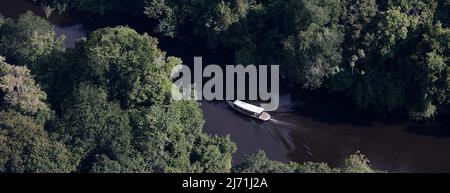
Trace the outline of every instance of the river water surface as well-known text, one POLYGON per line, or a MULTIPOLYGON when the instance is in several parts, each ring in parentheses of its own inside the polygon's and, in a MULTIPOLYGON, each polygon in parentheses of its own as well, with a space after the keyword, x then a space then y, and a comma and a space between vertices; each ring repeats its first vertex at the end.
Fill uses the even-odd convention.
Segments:
MULTIPOLYGON (((450 128, 442 124, 436 124, 421 125, 405 121, 387 120, 359 112, 349 103, 335 97, 312 93, 291 93, 284 91, 281 100, 281 107, 275 112, 271 112, 273 120, 263 123, 242 116, 231 110, 225 102, 201 102, 206 122, 204 130, 209 134, 222 136, 229 135, 236 144, 238 149, 234 156, 234 162, 238 162, 245 154, 249 154, 261 149, 267 153, 270 159, 282 161, 295 161, 299 162, 310 161, 326 162, 333 166, 341 165, 346 157, 358 151, 366 155, 376 169, 387 170, 393 172, 450 172, 450 128)), ((107 26, 128 25, 142 33, 147 31, 151 35, 152 28, 150 24, 146 26, 147 21, 141 18, 124 17, 118 14, 108 16, 85 18, 79 15, 70 14, 54 15, 48 19, 54 24, 57 34, 66 36, 65 46, 69 48, 74 47, 76 40, 84 36, 90 31, 107 26)), ((232 56, 225 52, 208 50, 205 45, 197 45, 166 38, 160 38, 160 48, 170 55, 182 58, 185 64, 193 64, 193 56, 203 56, 203 64, 233 64, 232 56)), ((20 14, 30 10, 39 15, 44 15, 39 7, 26 0, 0 0, 0 12, 4 17, 17 18, 20 14)))

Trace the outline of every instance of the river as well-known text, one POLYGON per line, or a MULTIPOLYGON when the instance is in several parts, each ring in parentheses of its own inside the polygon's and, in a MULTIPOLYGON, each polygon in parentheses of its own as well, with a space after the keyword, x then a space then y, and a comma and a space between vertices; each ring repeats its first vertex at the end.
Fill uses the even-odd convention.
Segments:
MULTIPOLYGON (((281 107, 275 112, 271 112, 273 120, 265 123, 255 121, 234 112, 224 102, 201 102, 206 122, 204 129, 208 134, 223 136, 229 135, 236 144, 238 149, 233 158, 235 164, 246 154, 253 153, 259 149, 265 150, 270 159, 282 161, 293 161, 300 162, 309 161, 326 162, 333 166, 341 166, 345 158, 358 151, 366 155, 371 161, 372 166, 377 169, 393 172, 450 172, 450 129, 446 125, 434 123, 425 125, 399 120, 389 120, 358 111, 351 103, 337 97, 316 93, 291 93, 284 91, 281 97, 281 107)), ((148 32, 151 36, 152 26, 147 24, 145 19, 124 17, 118 14, 86 19, 80 15, 70 14, 54 15, 48 19, 55 25, 56 34, 66 36, 65 46, 69 48, 74 47, 77 39, 84 36, 90 31, 107 26, 127 25, 141 32, 148 32)), ((185 64, 193 64, 193 56, 203 56, 203 64, 233 64, 232 55, 222 50, 210 50, 204 45, 197 45, 166 38, 160 38, 160 48, 170 55, 182 58, 185 64)), ((39 15, 44 15, 39 7, 26 0, 0 0, 0 12, 4 17, 17 18, 20 14, 30 10, 39 15)))

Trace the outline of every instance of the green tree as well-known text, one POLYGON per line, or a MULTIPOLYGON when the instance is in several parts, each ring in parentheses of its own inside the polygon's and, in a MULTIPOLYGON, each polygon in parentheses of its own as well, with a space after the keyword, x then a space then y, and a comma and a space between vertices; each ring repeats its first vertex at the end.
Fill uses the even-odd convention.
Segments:
POLYGON ((317 25, 313 24, 306 30, 299 33, 297 37, 290 36, 285 43, 288 64, 287 69, 292 69, 286 71, 291 81, 300 85, 304 88, 311 88, 313 89, 321 87, 324 79, 334 75, 339 72, 340 68, 339 65, 342 59, 341 52, 342 52, 341 45, 343 38, 343 34, 337 29, 323 28, 317 25))
POLYGON ((287 37, 284 44, 287 67, 284 68, 289 80, 305 88, 317 88, 321 87, 323 80, 328 77, 334 75, 339 72, 342 58, 342 45, 344 38, 344 32, 342 26, 336 23, 341 16, 339 12, 343 9, 343 5, 341 1, 336 0, 334 1, 294 1, 290 2, 289 14, 287 16, 292 19, 291 30, 293 34, 287 37))
POLYGON ((78 65, 79 57, 73 50, 70 49, 65 51, 59 51, 55 52, 44 61, 40 62, 39 69, 32 69, 32 73, 35 77, 36 81, 40 84, 42 88, 47 94, 48 102, 56 111, 60 111, 61 107, 65 98, 69 97, 73 90, 76 83, 81 75, 81 70, 78 65))
POLYGON ((157 31, 165 35, 173 36, 185 27, 190 26, 193 28, 193 33, 198 36, 204 38, 212 45, 214 45, 222 33, 226 31, 234 24, 245 18, 249 10, 255 4, 255 0, 196 0, 188 1, 166 0, 146 0, 145 14, 149 17, 158 21, 157 31))
POLYGON ((46 98, 46 93, 41 90, 39 86, 32 77, 30 72, 27 67, 10 65, 4 62, 4 58, 0 56, 0 81, 1 105, 6 109, 12 109, 25 114, 34 116, 38 118, 42 121, 45 121, 51 115, 51 111, 48 106, 45 102, 46 98))
POLYGON ((71 155, 64 145, 52 139, 46 132, 41 124, 37 122, 31 117, 12 111, 0 111, 0 172, 6 172, 21 173, 25 172, 52 173, 62 173, 74 171, 74 165, 71 161, 71 155))
MULTIPOLYGON (((371 11, 363 15, 371 16, 355 24, 346 23, 346 37, 344 50, 345 62, 340 73, 330 79, 326 84, 328 89, 347 92, 356 102, 358 106, 364 109, 370 108, 379 113, 395 113, 408 114, 412 119, 419 120, 432 119, 448 102, 445 96, 447 91, 447 74, 445 62, 448 48, 444 46, 446 30, 438 23, 433 23, 437 6, 436 1, 388 1, 384 4, 380 2, 376 5, 372 5, 371 11), (442 35, 437 35, 435 31, 442 35)), ((357 18, 351 11, 346 18, 357 18)), ((361 7, 355 10, 363 10, 361 7)), ((349 10, 355 9, 350 6, 349 10)), ((345 19, 349 21, 355 20, 345 19)))
POLYGON ((269 160, 266 155, 264 151, 260 150, 255 153, 251 155, 247 156, 238 164, 234 167, 233 171, 239 173, 334 173, 339 172, 339 170, 330 168, 327 164, 323 163, 318 163, 308 162, 301 164, 293 162, 286 163, 275 161, 269 160))
POLYGON ((5 23, 0 29, 0 55, 5 56, 8 62, 16 64, 27 65, 31 70, 39 69, 39 64, 52 54, 54 51, 63 50, 63 45, 64 37, 57 37, 52 25, 46 20, 35 15, 31 12, 24 13, 17 20, 7 19, 5 23))
POLYGON ((71 50, 67 51, 62 48, 63 37, 57 37, 52 25, 46 20, 34 15, 30 12, 26 12, 19 19, 15 20, 10 19, 1 21, 4 27, 0 23, 0 45, 1 43, 0 53, 4 53, 8 62, 20 65, 26 65, 36 80, 42 88, 48 95, 49 103, 55 107, 59 107, 59 105, 62 101, 71 91, 75 77, 78 76, 78 72, 73 62, 77 60, 71 50))
POLYGON ((294 168, 292 164, 285 164, 281 162, 273 161, 269 160, 266 155, 264 151, 260 150, 255 153, 251 155, 247 156, 238 164, 233 168, 233 172, 240 173, 292 173, 294 172, 294 168))
POLYGON ((392 54, 396 53, 392 49, 399 40, 406 39, 408 35, 409 27, 411 26, 411 22, 407 14, 403 12, 400 7, 394 7, 394 8, 387 10, 383 15, 382 19, 378 25, 378 31, 376 32, 380 34, 376 36, 379 47, 378 49, 382 55, 392 54))
POLYGON ((326 163, 316 163, 312 162, 298 163, 293 162, 285 163, 269 160, 266 155, 264 151, 260 150, 255 153, 251 155, 247 156, 238 164, 233 168, 233 172, 244 173, 372 173, 381 172, 376 170, 372 169, 369 161, 366 157, 358 152, 355 154, 349 156, 344 162, 344 166, 339 168, 333 168, 329 167, 326 163))
POLYGON ((102 15, 112 11, 119 12, 124 12, 130 14, 136 15, 140 14, 143 10, 144 4, 144 0, 130 0, 126 1, 116 0, 36 0, 40 1, 46 10, 51 12, 55 10, 61 12, 65 11, 69 9, 73 9, 79 11, 81 11, 93 14, 98 14, 102 15))
POLYGON ((450 29, 444 28, 439 23, 433 26, 429 25, 424 29, 428 31, 424 36, 417 49, 418 53, 413 56, 416 71, 414 73, 413 85, 417 85, 419 87, 409 88, 414 91, 415 96, 411 96, 411 100, 416 102, 408 109, 412 118, 416 120, 426 120, 434 117, 438 114, 439 108, 445 108, 445 105, 448 105, 450 101, 449 95, 450 91, 450 68, 449 63, 450 55, 450 46, 446 43, 450 41, 450 29))
POLYGON ((204 134, 202 130, 204 122, 201 110, 196 101, 174 101, 166 106, 153 106, 147 109, 134 110, 131 117, 135 139, 136 147, 144 158, 149 171, 158 172, 228 172, 231 168, 231 156, 234 152, 236 148, 229 138, 213 137, 204 134))
POLYGON ((166 0, 148 0, 147 2, 146 0, 146 5, 144 13, 150 18, 155 19, 157 20, 158 24, 156 27, 155 31, 163 34, 170 37, 174 37, 177 29, 177 19, 174 10, 168 4, 167 6, 166 0))
POLYGON ((73 94, 71 100, 67 102, 65 110, 61 119, 57 121, 57 130, 55 131, 59 136, 60 140, 66 144, 68 148, 73 154, 75 160, 79 163, 78 170, 85 172, 91 170, 92 165, 96 164, 94 159, 96 156, 107 157, 112 160, 127 162, 132 159, 133 148, 131 144, 132 136, 127 113, 116 103, 108 102, 107 93, 101 89, 94 86, 84 84, 80 84, 73 94))
POLYGON ((342 169, 341 168, 341 172, 348 173, 372 173, 376 172, 375 170, 371 168, 370 161, 363 155, 358 152, 357 153, 349 156, 350 157, 345 160, 345 163, 342 169))
POLYGON ((190 172, 206 173, 227 173, 231 171, 232 167, 232 154, 237 150, 235 145, 228 136, 226 138, 215 136, 209 136, 203 133, 198 136, 196 141, 194 142, 193 149, 190 156, 191 166, 193 169, 190 170, 190 172))
POLYGON ((168 74, 173 67, 181 63, 181 60, 170 57, 166 57, 165 53, 158 49, 157 44, 157 39, 150 37, 146 34, 142 35, 127 27, 118 27, 114 28, 106 28, 95 31, 85 40, 78 45, 76 54, 82 58, 79 64, 85 77, 82 80, 101 86, 108 91, 110 99, 116 99, 120 101, 123 107, 148 106, 155 104, 161 104, 170 93, 171 86, 171 82, 168 74))

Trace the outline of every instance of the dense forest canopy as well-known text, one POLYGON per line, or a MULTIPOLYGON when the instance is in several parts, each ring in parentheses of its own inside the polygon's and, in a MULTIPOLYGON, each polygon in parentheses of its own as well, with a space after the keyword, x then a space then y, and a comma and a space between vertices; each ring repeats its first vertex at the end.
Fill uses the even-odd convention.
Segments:
POLYGON ((169 74, 171 68, 183 62, 178 58, 169 56, 158 48, 158 40, 145 34, 140 34, 128 27, 103 28, 92 32, 86 37, 79 40, 74 49, 67 49, 63 47, 64 36, 58 37, 50 23, 28 11, 16 19, 0 18, 0 172, 176 172, 246 172, 250 171, 267 172, 345 172, 347 168, 357 168, 350 172, 376 172, 370 168, 369 162, 360 153, 349 158, 351 166, 346 165, 342 168, 331 168, 325 163, 282 163, 268 160, 263 152, 258 152, 236 166, 232 166, 232 155, 236 150, 236 146, 229 138, 208 135, 203 130, 204 120, 198 101, 175 101, 170 96, 171 81, 169 74))
MULTIPOLYGON (((158 40, 125 27, 99 29, 79 41, 74 49, 65 49, 63 45, 64 37, 57 37, 52 25, 44 19, 27 12, 17 19, 0 18, 0 106, 0 171, 9 172, 246 172, 309 172, 372 171, 363 156, 356 154, 347 161, 356 165, 333 169, 319 163, 287 164, 268 160, 263 152, 258 152, 232 168, 231 157, 237 148, 228 137, 209 136, 202 131, 204 120, 199 104, 194 101, 173 101, 169 96, 170 86, 169 69, 181 63, 180 59, 168 56, 158 48, 158 40)), ((36 0, 50 13, 73 10, 96 15, 112 12, 144 16, 157 23, 155 31, 162 35, 181 39, 192 36, 205 42, 212 48, 221 45, 233 51, 237 64, 281 64, 283 79, 294 89, 317 90, 344 93, 362 109, 368 109, 380 114, 403 114, 414 120, 431 120, 438 115, 449 111, 450 73, 450 0, 130 0, 36 0)))
MULTIPOLYGON (((194 35, 203 39, 212 46, 222 44, 235 51, 236 63, 251 64, 278 64, 282 65, 286 79, 292 86, 307 89, 323 88, 333 92, 345 92, 361 109, 372 109, 380 113, 404 113, 416 120, 426 120, 435 117, 438 113, 448 111, 449 71, 448 67, 449 47, 450 2, 446 0, 318 0, 271 0, 267 1, 255 0, 195 0, 189 1, 167 0, 142 0, 139 4, 144 6, 136 10, 159 22, 156 31, 169 36, 178 36, 190 28, 194 35)), ((120 11, 119 1, 107 1, 90 5, 90 0, 50 1, 50 5, 61 5, 55 7, 67 7, 79 10, 86 10, 99 14, 109 11, 120 11), (92 6, 92 10, 85 9, 92 6)))
POLYGON ((287 81, 294 87, 306 89, 315 89, 322 88, 332 92, 345 92, 362 109, 372 109, 379 113, 404 113, 416 120, 427 120, 448 109, 450 81, 449 75, 450 31, 448 27, 450 16, 450 1, 416 0, 411 1, 403 0, 353 0, 349 1, 337 0, 274 0, 260 1, 256 0, 204 1, 200 0, 188 1, 168 1, 150 0, 144 12, 150 17, 159 20, 159 31, 167 35, 173 35, 192 26, 194 36, 202 37, 212 46, 220 43, 234 50, 237 63, 250 64, 280 64, 287 81))
POLYGON ((102 1, 82 0, 44 0, 43 5, 62 10, 66 8, 101 14, 110 11, 126 12, 130 14, 144 14, 156 21, 158 25, 155 30, 164 35, 181 38, 188 32, 203 40, 213 47, 220 43, 235 51, 236 63, 249 64, 278 64, 282 66, 284 78, 293 86, 304 89, 322 89, 332 92, 346 93, 362 109, 370 109, 381 114, 404 114, 415 120, 430 120, 441 112, 448 112, 450 80, 449 76, 450 0, 136 0, 131 11, 128 7, 120 6, 123 1, 116 0, 102 1))
POLYGON ((202 130, 204 122, 201 110, 196 101, 174 101, 168 96, 171 81, 167 70, 180 63, 180 59, 166 56, 157 46, 157 40, 147 35, 142 35, 127 27, 106 28, 95 31, 86 38, 79 41, 75 49, 64 50, 61 43, 62 37, 56 37, 53 27, 45 20, 27 12, 16 20, 2 19, 0 31, 0 52, 5 58, 1 58, 1 74, 0 83, 2 112, 0 112, 0 149, 1 171, 6 172, 199 172, 227 172, 231 170, 231 154, 237 149, 228 137, 224 138, 206 135, 202 130), (13 62, 21 65, 12 65, 5 62, 13 62))

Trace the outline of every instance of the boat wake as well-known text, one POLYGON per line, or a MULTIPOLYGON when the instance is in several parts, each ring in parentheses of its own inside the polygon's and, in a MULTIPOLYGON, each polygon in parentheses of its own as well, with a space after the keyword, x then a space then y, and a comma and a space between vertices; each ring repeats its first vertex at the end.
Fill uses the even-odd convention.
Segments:
POLYGON ((305 152, 308 156, 312 157, 312 150, 308 144, 310 144, 308 138, 304 136, 301 128, 296 125, 286 121, 273 118, 270 121, 259 125, 259 127, 267 130, 275 137, 279 138, 283 144, 287 147, 289 151, 301 151, 305 152))
POLYGON ((269 121, 273 122, 273 123, 278 125, 287 127, 292 128, 298 129, 299 127, 294 124, 290 123, 286 121, 278 120, 273 118, 269 121))
POLYGON ((259 126, 264 129, 269 131, 272 135, 273 136, 280 139, 283 144, 287 147, 289 151, 293 151, 297 148, 296 147, 294 140, 289 136, 289 132, 273 124, 264 124, 259 126))

